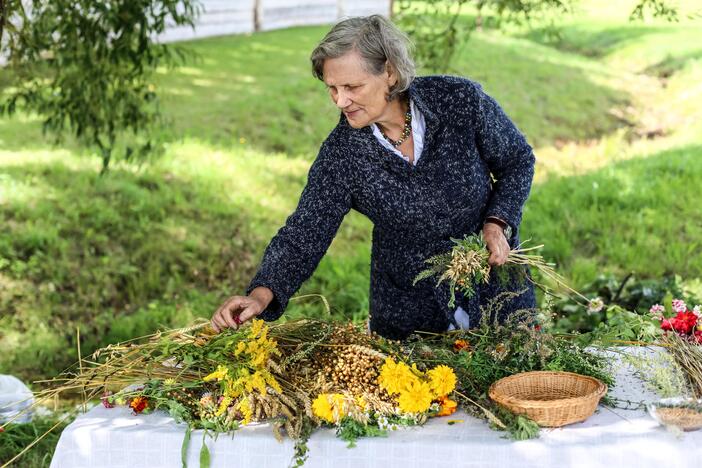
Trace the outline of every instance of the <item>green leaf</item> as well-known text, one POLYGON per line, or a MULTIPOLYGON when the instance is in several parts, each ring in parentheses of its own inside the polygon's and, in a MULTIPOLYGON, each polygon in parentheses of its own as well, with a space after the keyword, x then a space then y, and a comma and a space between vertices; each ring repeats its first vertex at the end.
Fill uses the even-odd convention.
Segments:
POLYGON ((182 468, 187 468, 187 454, 190 443, 192 429, 190 425, 188 425, 185 434, 181 448, 181 456, 182 468))
POLYGON ((207 446, 206 441, 207 431, 203 435, 203 439, 202 446, 200 452, 200 468, 210 468, 210 452, 207 446))

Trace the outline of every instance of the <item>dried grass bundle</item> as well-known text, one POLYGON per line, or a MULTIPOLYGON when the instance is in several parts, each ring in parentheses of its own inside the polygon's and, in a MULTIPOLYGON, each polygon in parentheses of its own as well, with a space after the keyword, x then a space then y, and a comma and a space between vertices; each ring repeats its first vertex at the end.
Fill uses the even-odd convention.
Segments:
POLYGON ((674 333, 668 333, 663 337, 662 341, 667 350, 672 355, 676 362, 683 370, 691 390, 695 398, 702 398, 702 346, 674 333))

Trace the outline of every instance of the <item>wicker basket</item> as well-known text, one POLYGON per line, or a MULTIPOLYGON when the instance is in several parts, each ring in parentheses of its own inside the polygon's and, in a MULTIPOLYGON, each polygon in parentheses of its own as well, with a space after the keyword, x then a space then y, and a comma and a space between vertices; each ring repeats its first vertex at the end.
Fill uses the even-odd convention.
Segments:
POLYGON ((543 427, 558 427, 586 420, 593 414, 600 400, 607 390, 607 386, 595 378, 568 372, 535 371, 517 374, 498 380, 489 389, 489 397, 500 405, 517 414, 524 414, 543 427))

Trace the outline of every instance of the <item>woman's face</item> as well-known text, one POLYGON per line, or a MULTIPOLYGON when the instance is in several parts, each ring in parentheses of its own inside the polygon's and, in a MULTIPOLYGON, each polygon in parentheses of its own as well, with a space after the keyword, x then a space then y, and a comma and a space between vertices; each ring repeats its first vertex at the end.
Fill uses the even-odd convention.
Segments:
POLYGON ((331 97, 337 107, 342 110, 352 128, 361 128, 385 119, 389 104, 386 98, 390 89, 397 81, 396 74, 390 70, 385 71, 378 75, 371 74, 363 67, 363 58, 354 50, 340 57, 325 60, 323 68, 324 81, 328 88, 331 97))

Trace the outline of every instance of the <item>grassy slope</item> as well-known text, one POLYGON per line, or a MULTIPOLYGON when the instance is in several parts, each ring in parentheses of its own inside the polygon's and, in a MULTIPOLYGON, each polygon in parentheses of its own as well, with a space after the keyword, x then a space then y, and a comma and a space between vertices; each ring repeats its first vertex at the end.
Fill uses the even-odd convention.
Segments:
MULTIPOLYGON (((240 292, 252 274, 266 244, 296 203, 311 157, 338 117, 320 85, 308 74, 307 53, 326 28, 315 27, 205 40, 187 44, 200 54, 199 61, 161 75, 158 85, 170 126, 162 134, 168 145, 165 157, 148 168, 115 167, 106 179, 96 178, 96 160, 84 157, 70 144, 55 149, 41 139, 38 122, 27 118, 0 122, 0 282, 0 343, 6 351, 0 359, 0 370, 30 378, 52 374, 73 360, 75 327, 80 324, 84 350, 151 331, 155 326, 184 324, 196 316, 207 316, 225 295, 240 292)), ((651 78, 633 74, 658 61, 617 69, 609 57, 644 57, 648 36, 619 23, 615 36, 633 37, 625 50, 611 42, 594 58, 517 35, 509 36, 478 32, 453 65, 457 72, 481 81, 501 103, 534 144, 539 157, 538 181, 526 210, 524 232, 547 245, 546 254, 561 264, 562 272, 580 284, 599 272, 637 270, 645 276, 673 272, 690 277, 702 276, 702 259, 688 254, 702 237, 691 228, 699 219, 691 189, 702 184, 700 139, 694 125, 699 94, 694 59, 688 59, 669 80, 667 89, 639 96, 651 78), (629 141, 637 135, 616 110, 629 104, 654 109, 657 99, 682 103, 673 113, 676 131, 657 141, 629 141), (685 219, 690 228, 677 226, 677 219, 685 219)), ((336 242, 303 292, 319 292, 330 298, 336 314, 362 320, 367 310, 369 223, 353 213, 344 223, 336 242)), ((291 305, 289 316, 324 313, 318 303, 291 305)), ((611 33, 607 25, 600 25, 600 37, 611 33)), ((677 52, 674 32, 667 47, 677 52)), ((680 26, 655 26, 676 32, 680 26)))

